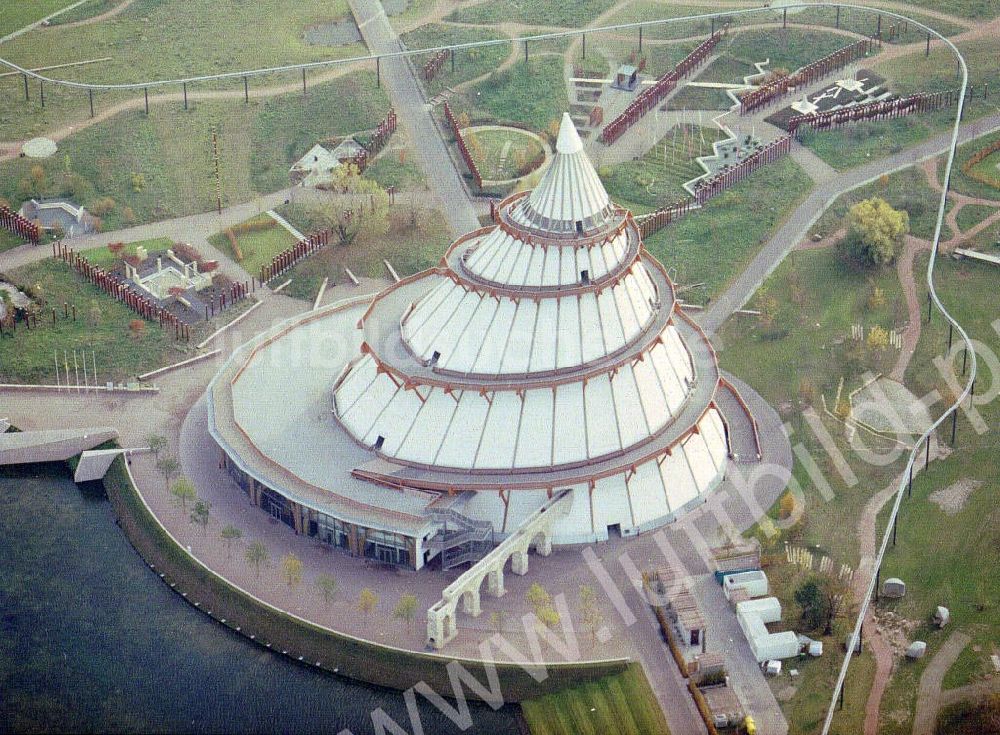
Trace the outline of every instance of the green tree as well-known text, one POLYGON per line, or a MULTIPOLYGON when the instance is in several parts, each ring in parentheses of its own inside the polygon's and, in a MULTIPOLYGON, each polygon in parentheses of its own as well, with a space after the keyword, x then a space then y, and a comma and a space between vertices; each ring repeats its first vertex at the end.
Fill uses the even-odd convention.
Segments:
POLYGON ((526 598, 537 616, 539 610, 543 608, 551 605, 551 596, 538 582, 534 582, 526 593, 526 598))
POLYGON ((290 588, 296 587, 302 580, 304 564, 294 553, 290 553, 283 556, 281 563, 282 575, 290 588))
POLYGON ((245 554, 245 558, 248 564, 254 567, 257 578, 259 579, 260 567, 269 563, 270 557, 269 551, 262 541, 258 540, 248 545, 245 554))
POLYGON ((371 589, 366 587, 361 590, 358 601, 358 608, 367 618, 379 603, 379 596, 371 589))
POLYGON ((186 502, 196 499, 196 491, 193 485, 187 478, 181 477, 170 487, 170 492, 178 503, 182 505, 182 509, 186 512, 186 502))
POLYGON ((335 578, 328 574, 320 574, 315 581, 316 587, 328 606, 333 599, 337 589, 338 584, 335 578))
POLYGON ((227 524, 220 532, 220 536, 225 542, 227 550, 227 558, 231 558, 232 546, 233 542, 239 540, 242 536, 242 530, 231 524, 227 524))
POLYGON ((150 434, 147 438, 147 444, 155 459, 159 460, 159 453, 163 450, 167 448, 168 443, 166 437, 158 434, 150 434))
POLYGON ((875 267, 885 265, 893 262, 910 227, 908 212, 894 209, 879 196, 859 202, 851 207, 847 216, 847 235, 839 245, 841 250, 864 267, 875 267))
POLYGON ((418 605, 418 601, 416 596, 410 593, 405 593, 400 598, 393 613, 393 617, 406 621, 408 631, 412 630, 412 622, 418 605))
POLYGON ((804 582, 794 593, 794 598, 801 611, 801 619, 807 630, 813 631, 819 629, 827 619, 829 612, 827 598, 823 591, 822 580, 818 577, 812 577, 804 582))
POLYGON ((169 486, 171 478, 179 472, 180 468, 180 463, 176 458, 170 455, 165 455, 156 459, 156 467, 164 477, 166 485, 169 486))
POLYGON ((356 240, 367 241, 386 235, 389 227, 389 198, 387 192, 374 180, 362 176, 355 164, 346 164, 336 168, 330 188, 336 193, 329 200, 311 214, 322 225, 330 228, 336 235, 341 245, 349 245, 356 240))
POLYGON ((207 532, 207 527, 210 517, 211 502, 201 499, 197 499, 194 504, 190 517, 192 522, 202 526, 204 534, 207 532))

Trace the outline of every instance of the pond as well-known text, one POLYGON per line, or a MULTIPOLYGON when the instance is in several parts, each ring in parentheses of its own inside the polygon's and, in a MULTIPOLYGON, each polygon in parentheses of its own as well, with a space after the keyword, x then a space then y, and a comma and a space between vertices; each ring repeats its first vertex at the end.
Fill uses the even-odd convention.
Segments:
MULTIPOLYGON (((379 706, 411 733, 402 695, 320 673, 264 650, 214 622, 175 595, 143 562, 115 523, 112 510, 100 488, 77 488, 61 464, 0 470, 0 672, 0 730, 7 732, 42 731, 195 732, 338 732, 347 727, 356 735, 373 732, 370 713, 379 706)), ((508 706, 496 712, 480 704, 472 707, 474 727, 464 732, 516 735, 515 708, 508 706)), ((420 697, 424 732, 446 735, 460 730, 420 697)))

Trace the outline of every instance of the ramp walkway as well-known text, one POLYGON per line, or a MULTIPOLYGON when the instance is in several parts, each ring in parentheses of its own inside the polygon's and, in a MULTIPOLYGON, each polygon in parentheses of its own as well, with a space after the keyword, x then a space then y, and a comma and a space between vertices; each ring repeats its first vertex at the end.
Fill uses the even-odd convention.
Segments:
POLYGON ((44 430, 0 433, 0 466, 22 464, 65 461, 99 445, 118 438, 118 430, 108 427, 44 430))

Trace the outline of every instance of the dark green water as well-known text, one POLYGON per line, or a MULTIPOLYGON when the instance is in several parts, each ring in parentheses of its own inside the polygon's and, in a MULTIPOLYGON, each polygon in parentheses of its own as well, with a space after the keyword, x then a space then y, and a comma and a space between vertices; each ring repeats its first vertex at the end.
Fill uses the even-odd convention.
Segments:
MULTIPOLYGON (((356 735, 374 732, 370 713, 380 706, 408 732, 412 731, 401 694, 318 673, 260 648, 216 624, 178 597, 144 564, 115 523, 111 507, 101 494, 81 492, 61 467, 44 467, 0 473, 0 732, 57 731, 336 733, 347 727, 356 735)), ((481 704, 472 708, 474 727, 464 732, 517 735, 518 730, 510 707, 496 712, 481 704)), ((460 732, 451 721, 420 699, 423 728, 428 735, 460 732)))

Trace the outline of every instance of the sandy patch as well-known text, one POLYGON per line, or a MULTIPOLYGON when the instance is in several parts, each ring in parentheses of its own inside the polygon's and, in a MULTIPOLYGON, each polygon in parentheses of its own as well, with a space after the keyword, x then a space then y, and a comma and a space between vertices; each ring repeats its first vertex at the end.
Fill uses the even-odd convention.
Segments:
POLYGON ((983 481, 964 478, 947 487, 934 491, 929 495, 929 499, 938 506, 948 516, 954 515, 961 511, 972 492, 982 486, 983 481))

